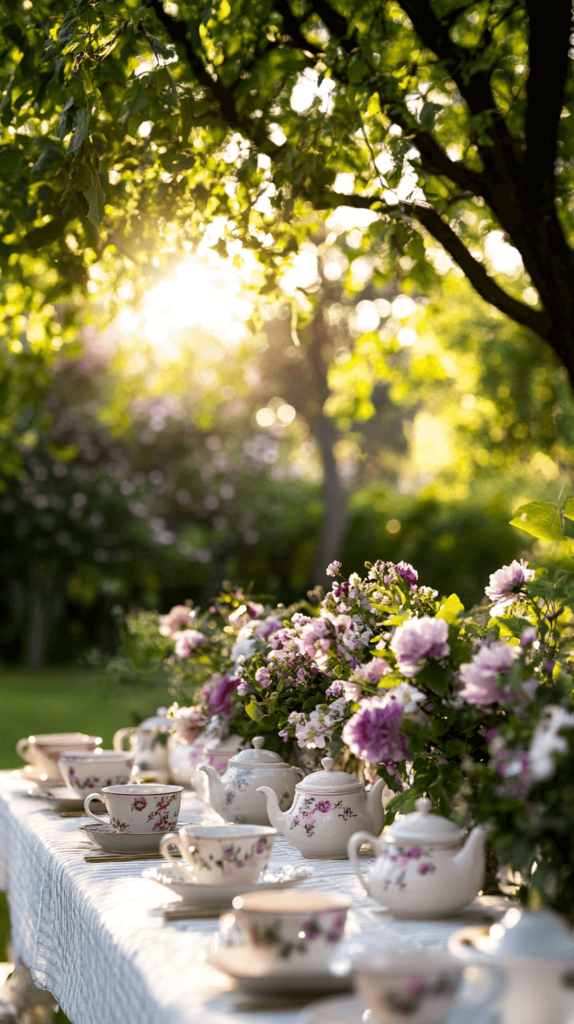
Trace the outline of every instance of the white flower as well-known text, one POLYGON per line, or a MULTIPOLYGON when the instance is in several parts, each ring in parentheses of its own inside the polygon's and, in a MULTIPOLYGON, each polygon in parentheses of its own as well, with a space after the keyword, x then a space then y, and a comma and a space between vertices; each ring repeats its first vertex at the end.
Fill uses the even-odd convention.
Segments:
POLYGON ((342 564, 340 561, 334 560, 328 566, 326 570, 326 575, 331 576, 336 576, 340 570, 342 564))
POLYGON ((555 766, 554 754, 565 753, 568 748, 567 740, 559 734, 561 729, 574 727, 574 716, 561 706, 549 705, 544 709, 544 716, 533 734, 528 753, 533 781, 540 781, 551 778, 555 771, 555 766))

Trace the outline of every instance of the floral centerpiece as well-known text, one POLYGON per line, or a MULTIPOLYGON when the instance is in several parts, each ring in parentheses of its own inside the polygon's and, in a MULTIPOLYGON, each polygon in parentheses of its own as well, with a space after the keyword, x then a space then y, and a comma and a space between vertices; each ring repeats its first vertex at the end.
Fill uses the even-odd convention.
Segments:
MULTIPOLYGON (((224 594, 204 618, 184 605, 159 621, 159 632, 174 644, 168 661, 173 685, 193 696, 189 707, 172 709, 176 727, 190 735, 215 719, 226 723, 246 739, 260 732, 287 757, 294 747, 303 753, 332 754, 345 768, 370 779, 381 776, 393 794, 387 805, 387 823, 398 812, 411 811, 419 795, 431 796, 436 810, 466 827, 481 821, 489 826, 489 843, 520 898, 574 913, 574 714, 572 710, 574 587, 566 570, 533 569, 522 559, 491 573, 483 603, 467 613, 456 595, 441 598, 437 591, 420 583, 416 569, 407 563, 367 562, 365 575, 343 576, 339 561, 327 567, 334 581, 329 592, 312 604, 273 609, 247 600, 240 591, 224 594)), ((533 502, 512 521, 536 536, 568 544, 563 526, 546 525, 553 509, 533 502)))

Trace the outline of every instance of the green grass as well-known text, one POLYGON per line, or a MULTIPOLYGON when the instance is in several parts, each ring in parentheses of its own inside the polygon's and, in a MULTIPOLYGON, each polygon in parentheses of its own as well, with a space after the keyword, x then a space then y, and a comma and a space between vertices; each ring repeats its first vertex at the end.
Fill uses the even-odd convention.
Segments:
POLYGON ((0 667, 0 720, 3 724, 0 734, 0 768, 14 768, 23 764, 14 751, 18 738, 39 733, 78 731, 103 737, 105 748, 111 747, 113 733, 120 727, 132 724, 154 713, 158 705, 169 704, 171 700, 163 689, 123 687, 106 678, 101 671, 73 668, 52 668, 36 672, 0 667))
MULTIPOLYGON (((114 732, 122 726, 130 725, 154 713, 158 706, 169 704, 171 700, 163 689, 122 687, 112 682, 97 671, 65 667, 33 672, 5 667, 0 669, 0 768, 15 768, 23 764, 14 751, 18 738, 39 733, 78 731, 102 737, 106 748, 110 748, 114 732)), ((8 906, 4 895, 0 893, 0 961, 7 961, 10 929, 8 906)), ((54 1023, 64 1024, 66 1017, 58 1013, 54 1023)))

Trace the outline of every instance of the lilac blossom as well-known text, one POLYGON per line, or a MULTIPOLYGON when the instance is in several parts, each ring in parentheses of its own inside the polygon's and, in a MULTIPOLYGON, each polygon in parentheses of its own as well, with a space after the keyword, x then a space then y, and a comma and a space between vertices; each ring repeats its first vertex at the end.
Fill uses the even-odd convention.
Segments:
POLYGON ((340 561, 334 560, 328 566, 326 570, 326 575, 331 576, 337 575, 341 568, 342 563, 340 561))
POLYGON ((407 755, 407 746, 405 738, 400 732, 403 716, 403 708, 398 701, 389 700, 388 696, 381 697, 376 696, 362 700, 359 709, 345 725, 342 734, 343 741, 356 756, 375 764, 380 763, 394 765, 397 761, 405 759, 407 755))
POLYGON ((209 641, 199 630, 188 629, 178 634, 175 646, 175 653, 180 658, 187 658, 201 647, 209 641))
POLYGON ((485 588, 486 595, 492 602, 496 602, 497 606, 492 613, 497 614, 503 609, 514 602, 521 595, 525 594, 525 583, 532 580, 535 574, 534 570, 528 569, 528 563, 523 558, 519 561, 515 559, 510 565, 503 567, 490 575, 490 585, 485 588))
POLYGON ((500 685, 500 676, 507 676, 520 652, 518 647, 500 641, 496 641, 489 644, 482 644, 474 654, 470 663, 461 665, 460 676, 464 686, 460 693, 461 697, 469 703, 479 706, 487 706, 497 701, 503 701, 511 698, 512 694, 504 691, 500 685))
POLYGON ((423 668, 426 658, 442 659, 450 654, 450 648, 447 642, 448 634, 448 624, 444 619, 432 618, 428 616, 413 618, 407 621, 397 629, 389 647, 396 653, 398 667, 402 674, 408 677, 412 677, 423 668))
POLYGON ((188 606, 176 605, 165 615, 159 615, 159 631, 162 636, 167 637, 171 637, 175 633, 185 627, 190 625, 193 614, 188 606))

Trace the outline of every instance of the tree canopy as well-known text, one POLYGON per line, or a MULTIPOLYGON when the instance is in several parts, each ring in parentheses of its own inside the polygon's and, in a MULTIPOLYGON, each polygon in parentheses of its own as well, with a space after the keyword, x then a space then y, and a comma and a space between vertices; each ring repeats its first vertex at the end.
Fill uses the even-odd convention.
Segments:
POLYGON ((345 205, 367 211, 383 279, 402 254, 401 273, 423 287, 433 279, 430 236, 446 250, 485 300, 547 340, 572 375, 574 371, 571 186, 573 135, 568 107, 572 95, 571 0, 555 0, 551 12, 540 0, 383 0, 250 0, 138 4, 138 0, 78 0, 72 6, 59 0, 24 0, 20 6, 5 5, 0 15, 3 44, 0 74, 3 133, 0 259, 8 276, 53 301, 64 289, 89 283, 90 270, 98 259, 116 282, 128 274, 141 286, 148 270, 208 230, 209 239, 223 254, 255 249, 264 267, 263 287, 272 290, 280 267, 313 224, 314 213, 345 205), (493 227, 501 229, 523 259, 526 277, 501 284, 484 253, 484 237, 493 227), (54 276, 39 281, 38 251, 54 276))

